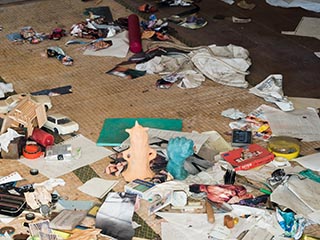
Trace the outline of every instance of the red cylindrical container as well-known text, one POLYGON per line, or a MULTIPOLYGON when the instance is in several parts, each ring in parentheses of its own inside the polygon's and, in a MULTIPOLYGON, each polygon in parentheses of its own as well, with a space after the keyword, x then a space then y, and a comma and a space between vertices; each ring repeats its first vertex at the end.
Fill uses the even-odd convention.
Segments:
POLYGON ((48 133, 43 130, 38 128, 34 128, 33 132, 31 136, 31 140, 32 139, 39 144, 45 147, 49 146, 54 144, 54 136, 49 133, 48 133))
POLYGON ((142 51, 141 35, 140 28, 139 19, 137 15, 133 14, 130 14, 128 18, 128 27, 129 45, 129 50, 134 53, 138 53, 142 51))

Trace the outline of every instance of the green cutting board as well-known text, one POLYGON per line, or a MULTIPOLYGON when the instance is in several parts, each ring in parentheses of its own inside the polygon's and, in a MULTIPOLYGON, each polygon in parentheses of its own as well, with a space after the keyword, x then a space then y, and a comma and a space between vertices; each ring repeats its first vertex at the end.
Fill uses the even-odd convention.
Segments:
POLYGON ((155 128, 164 130, 181 131, 182 129, 182 119, 154 118, 107 118, 104 122, 103 126, 96 144, 99 146, 120 146, 123 141, 129 137, 129 134, 124 130, 132 128, 135 124, 135 121, 138 121, 139 124, 144 127, 155 128))

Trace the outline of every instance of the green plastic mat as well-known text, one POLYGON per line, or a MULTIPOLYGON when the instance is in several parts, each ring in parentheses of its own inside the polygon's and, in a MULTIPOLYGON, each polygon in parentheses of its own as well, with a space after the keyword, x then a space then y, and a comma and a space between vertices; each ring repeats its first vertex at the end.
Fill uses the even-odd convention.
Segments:
POLYGON ((105 120, 98 139, 96 144, 99 146, 119 146, 125 140, 130 136, 125 130, 133 127, 136 121, 144 127, 155 128, 164 130, 181 131, 182 129, 182 119, 152 118, 107 118, 105 120))

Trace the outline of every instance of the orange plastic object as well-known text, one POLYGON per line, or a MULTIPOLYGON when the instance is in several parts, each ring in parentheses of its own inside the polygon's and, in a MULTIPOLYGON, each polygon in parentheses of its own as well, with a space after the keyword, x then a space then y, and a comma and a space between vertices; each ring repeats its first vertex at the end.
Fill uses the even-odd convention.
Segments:
POLYGON ((41 150, 41 147, 35 144, 27 144, 23 149, 23 156, 28 159, 35 159, 40 157, 43 153, 41 150))

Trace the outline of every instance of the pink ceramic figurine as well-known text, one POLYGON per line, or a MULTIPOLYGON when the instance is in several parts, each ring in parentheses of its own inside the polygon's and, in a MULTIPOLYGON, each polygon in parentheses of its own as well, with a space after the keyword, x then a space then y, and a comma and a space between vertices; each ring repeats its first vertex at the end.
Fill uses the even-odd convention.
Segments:
POLYGON ((154 172, 150 168, 150 161, 154 159, 157 155, 156 150, 149 147, 148 140, 148 128, 142 127, 136 120, 135 126, 130 129, 126 129, 130 136, 130 148, 123 152, 123 158, 128 161, 128 166, 126 170, 122 174, 124 178, 127 182, 137 179, 142 179, 142 180, 154 177, 154 172))

